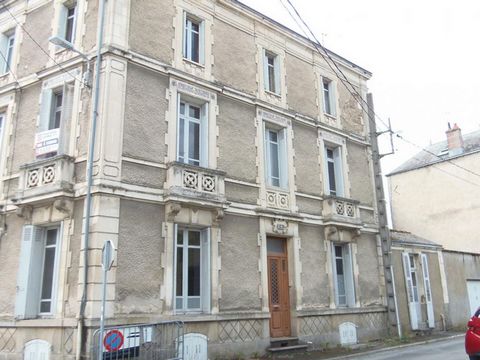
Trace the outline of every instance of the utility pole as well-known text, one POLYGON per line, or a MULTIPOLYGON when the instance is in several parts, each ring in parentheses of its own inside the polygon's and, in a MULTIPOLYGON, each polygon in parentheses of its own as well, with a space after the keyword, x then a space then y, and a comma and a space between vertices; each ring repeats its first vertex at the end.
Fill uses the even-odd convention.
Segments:
MULTIPOLYGON (((378 213, 379 230, 379 234, 381 241, 387 301, 389 332, 391 334, 395 332, 401 337, 400 324, 398 320, 398 311, 397 307, 391 253, 391 240, 388 225, 387 212, 387 208, 383 183, 380 160, 382 156, 379 151, 378 140, 378 136, 384 133, 377 133, 375 121, 375 115, 373 101, 373 95, 371 93, 367 94, 368 114, 370 129, 370 138, 372 147, 372 151, 374 178, 376 196, 378 213)), ((391 129, 389 129, 390 134, 391 136, 391 129)))

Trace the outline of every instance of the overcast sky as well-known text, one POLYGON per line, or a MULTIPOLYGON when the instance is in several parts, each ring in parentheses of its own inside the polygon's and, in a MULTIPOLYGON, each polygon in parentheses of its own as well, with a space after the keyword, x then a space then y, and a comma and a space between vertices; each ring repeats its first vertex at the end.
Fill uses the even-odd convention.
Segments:
MULTIPOLYGON (((406 138, 422 147, 445 139, 446 122, 458 123, 464 134, 480 129, 480 0, 406 0, 398 1, 376 0, 291 0, 307 23, 327 48, 372 72, 373 76, 369 83, 369 89, 373 93, 376 113, 384 120, 391 119, 393 129, 399 132, 406 138)), ((279 0, 240 0, 246 4, 289 27, 300 32, 279 0)), ((420 150, 397 139, 395 143, 396 154, 385 158, 383 164, 384 172, 389 172, 420 150)))

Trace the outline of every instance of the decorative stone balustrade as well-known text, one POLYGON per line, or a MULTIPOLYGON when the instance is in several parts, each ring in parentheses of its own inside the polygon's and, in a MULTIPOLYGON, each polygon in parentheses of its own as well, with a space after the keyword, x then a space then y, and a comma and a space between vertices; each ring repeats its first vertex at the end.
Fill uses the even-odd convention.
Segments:
POLYGON ((329 223, 333 223, 344 224, 347 226, 359 227, 361 224, 360 213, 358 207, 359 202, 358 201, 342 198, 331 196, 329 196, 324 199, 323 210, 324 221, 328 224, 329 223))
POLYGON ((61 155, 46 159, 38 160, 32 163, 21 166, 21 171, 17 198, 22 199, 31 198, 37 196, 43 196, 50 193, 61 192, 73 192, 74 159, 66 155, 61 155))
POLYGON ((194 166, 177 162, 169 164, 167 172, 167 179, 166 188, 167 194, 171 197, 185 197, 191 199, 204 200, 218 202, 225 202, 225 185, 224 183, 225 173, 217 170, 194 166))

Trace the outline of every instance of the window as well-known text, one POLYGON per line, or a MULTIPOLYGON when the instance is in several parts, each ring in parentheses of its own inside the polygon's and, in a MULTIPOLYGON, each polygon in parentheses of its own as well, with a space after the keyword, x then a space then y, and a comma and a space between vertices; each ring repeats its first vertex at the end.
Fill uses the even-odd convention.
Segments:
POLYGON ((326 193, 330 195, 337 196, 344 196, 343 185, 343 172, 342 168, 341 151, 341 147, 337 147, 325 146, 326 179, 326 193))
POLYGON ((203 56, 204 28, 203 21, 200 20, 190 15, 185 14, 184 29, 184 52, 183 57, 193 62, 203 64, 204 62, 203 56))
POLYGON ((75 40, 76 32, 76 13, 77 7, 75 2, 67 2, 62 4, 60 8, 59 23, 57 35, 58 36, 73 44, 75 40))
POLYGON ((175 256, 175 308, 176 312, 208 312, 210 309, 210 293, 209 254, 209 229, 202 230, 182 228, 177 227, 176 233, 175 256))
POLYGON ((206 116, 207 108, 207 104, 200 105, 187 102, 180 99, 179 104, 178 140, 177 155, 177 160, 187 164, 206 167, 207 157, 207 120, 206 116))
POLYGON ((410 260, 410 270, 412 285, 412 297, 413 297, 412 301, 414 302, 418 302, 419 300, 418 291, 417 270, 416 264, 415 257, 413 254, 409 254, 410 260))
POLYGON ((17 294, 15 310, 17 318, 33 318, 39 315, 49 315, 54 312, 57 283, 60 235, 61 231, 59 226, 43 227, 29 225, 24 226, 21 247, 19 270, 17 277, 17 294))
POLYGON ((275 54, 268 51, 264 50, 264 86, 265 90, 276 94, 280 94, 280 76, 279 59, 278 55, 275 54))
POLYGON ((63 96, 63 92, 62 90, 58 90, 52 94, 52 99, 51 112, 48 126, 48 130, 60 128, 61 117, 62 115, 63 96))
POLYGON ((13 51, 14 51, 15 35, 14 31, 11 31, 0 35, 0 74, 4 74, 10 72, 12 63, 13 51))
POLYGON ((333 267, 335 291, 335 300, 337 306, 355 306, 355 301, 352 266, 352 261, 350 251, 350 246, 347 244, 342 245, 338 244, 333 244, 333 267))
POLYGON ((4 131, 6 118, 5 113, 0 113, 0 152, 2 149, 3 137, 3 133, 4 131))
POLYGON ((267 185, 272 186, 286 188, 288 185, 287 176, 288 166, 286 154, 286 129, 279 130, 270 128, 265 128, 265 155, 266 171, 267 185))
POLYGON ((333 88, 334 83, 330 80, 324 78, 322 79, 323 101, 323 107, 324 113, 329 114, 327 115, 335 116, 336 112, 335 110, 336 106, 334 90, 334 86, 333 88))

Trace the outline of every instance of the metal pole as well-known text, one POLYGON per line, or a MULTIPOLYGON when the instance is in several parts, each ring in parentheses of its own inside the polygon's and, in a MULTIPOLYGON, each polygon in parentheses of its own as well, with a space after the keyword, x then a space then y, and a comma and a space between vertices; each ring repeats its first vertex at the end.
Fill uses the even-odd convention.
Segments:
POLYGON ((106 296, 107 274, 108 270, 107 266, 103 266, 103 270, 102 291, 101 314, 100 319, 100 326, 98 349, 98 360, 103 360, 103 342, 102 342, 104 330, 105 310, 106 296))
MULTIPOLYGON (((105 6, 105 0, 99 0, 97 38, 96 66, 95 73, 94 95, 92 110, 92 121, 89 142, 89 147, 87 165, 87 186, 85 204, 84 236, 83 240, 84 256, 84 279, 83 290, 80 307, 80 315, 79 313, 80 322, 84 321, 87 298, 88 270, 88 258, 89 236, 90 219, 92 195, 92 187, 94 154, 98 111, 100 81, 101 53, 103 44, 104 30, 105 6)), ((84 327, 79 323, 79 330, 81 329, 82 333, 81 337, 83 343, 85 332, 84 327)), ((77 358, 80 358, 80 353, 77 353, 77 358)))

